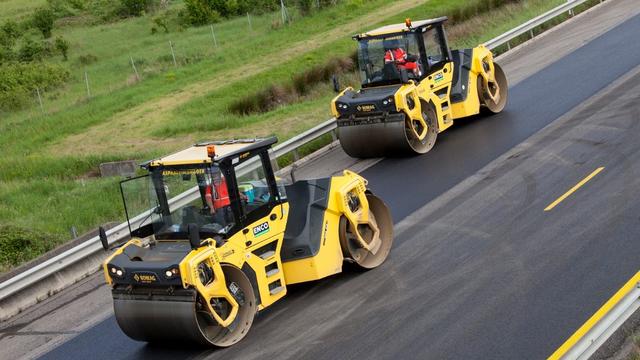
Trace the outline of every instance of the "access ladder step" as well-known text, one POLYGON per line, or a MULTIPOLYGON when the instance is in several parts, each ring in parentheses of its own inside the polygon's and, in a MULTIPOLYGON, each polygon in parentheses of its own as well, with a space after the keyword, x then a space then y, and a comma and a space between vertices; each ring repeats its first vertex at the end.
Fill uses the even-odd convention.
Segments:
POLYGON ((284 288, 283 286, 279 286, 270 290, 270 293, 272 296, 277 294, 284 290, 284 288))
POLYGON ((275 251, 271 250, 265 252, 261 254, 260 255, 260 259, 261 257, 264 261, 265 260, 275 255, 275 251))
POLYGON ((279 273, 280 272, 278 268, 273 268, 275 269, 269 270, 266 274, 266 276, 269 277, 273 276, 279 273))

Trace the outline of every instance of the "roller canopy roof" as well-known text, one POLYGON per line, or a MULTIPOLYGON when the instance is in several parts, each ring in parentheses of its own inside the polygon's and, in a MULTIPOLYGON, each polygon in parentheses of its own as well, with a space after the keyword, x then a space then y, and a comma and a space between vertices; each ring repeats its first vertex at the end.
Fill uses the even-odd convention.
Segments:
POLYGON ((438 17, 440 18, 412 21, 412 27, 408 29, 405 23, 388 25, 354 36, 356 39, 397 33, 414 31, 421 28, 428 26, 445 22, 447 19, 447 17, 438 17))
POLYGON ((213 141, 198 143, 188 148, 166 156, 140 164, 143 168, 166 166, 173 166, 211 163, 212 159, 208 156, 207 147, 212 144, 215 148, 215 155, 214 160, 219 161, 225 158, 232 157, 257 149, 268 147, 277 142, 276 136, 264 139, 246 139, 219 141, 213 141))

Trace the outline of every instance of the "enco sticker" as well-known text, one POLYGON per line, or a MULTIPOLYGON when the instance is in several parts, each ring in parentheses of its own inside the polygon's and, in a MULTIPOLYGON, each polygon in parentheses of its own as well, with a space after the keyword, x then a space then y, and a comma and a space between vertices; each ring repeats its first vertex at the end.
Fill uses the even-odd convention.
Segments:
POLYGON ((253 233, 254 237, 257 237, 262 235, 266 233, 270 230, 269 223, 267 222, 265 222, 253 228, 253 233))

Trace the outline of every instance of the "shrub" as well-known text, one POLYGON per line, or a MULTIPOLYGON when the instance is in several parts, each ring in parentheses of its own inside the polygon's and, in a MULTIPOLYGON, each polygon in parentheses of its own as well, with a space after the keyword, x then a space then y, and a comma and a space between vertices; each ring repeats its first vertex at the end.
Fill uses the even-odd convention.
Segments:
POLYGON ((37 42, 27 37, 18 51, 18 59, 23 62, 29 62, 42 60, 48 53, 48 49, 43 42, 37 42))
POLYGON ((261 13, 278 9, 280 5, 279 1, 269 0, 185 0, 185 6, 187 14, 187 22, 193 25, 202 25, 218 21, 220 17, 228 18, 234 16, 243 15, 249 12, 254 13, 261 13))
POLYGON ((220 15, 207 0, 185 0, 186 22, 192 25, 203 25, 219 21, 220 19, 220 15))
POLYGON ((11 111, 24 108, 34 101, 33 100, 32 94, 23 88, 18 88, 8 92, 0 91, 0 113, 5 112, 11 111))
POLYGON ((300 11, 302 15, 307 15, 311 13, 313 9, 316 5, 316 0, 296 0, 296 4, 300 11))
POLYGON ((54 248, 56 244, 63 240, 60 236, 11 225, 0 225, 0 270, 3 271, 27 261, 41 254, 54 248))
POLYGON ((0 66, 4 63, 9 62, 15 60, 16 56, 15 52, 10 48, 8 47, 0 46, 0 66))
POLYGON ((11 63, 0 65, 0 111, 10 111, 20 109, 30 102, 36 87, 42 91, 54 89, 64 84, 69 79, 70 75, 69 71, 65 68, 59 65, 35 62, 36 63, 11 63))
POLYGON ((0 28, 0 47, 11 48, 15 45, 16 40, 20 38, 20 34, 19 25, 15 22, 10 20, 3 24, 0 28))
POLYGON ((86 0, 47 0, 48 6, 52 11, 56 18, 61 18, 66 17, 75 16, 79 15, 82 11, 86 10, 88 4, 86 0))
POLYGON ((155 0, 120 0, 121 6, 120 11, 121 15, 127 17, 131 16, 135 17, 142 16, 146 12, 156 5, 157 1, 155 0))
MULTIPOLYGON (((155 25, 156 25, 160 28, 166 33, 169 33, 169 31, 166 20, 164 17, 156 17, 152 19, 155 25)), ((155 29, 155 27, 154 27, 151 29, 155 29)))
POLYGON ((78 62, 82 65, 89 65, 96 62, 98 59, 95 55, 91 54, 86 54, 78 57, 78 62))
POLYGON ((51 38, 51 34, 54 24, 55 16, 52 10, 48 8, 40 8, 34 12, 32 19, 32 25, 40 31, 45 39, 51 38))
POLYGON ((68 52, 70 45, 68 41, 62 37, 58 36, 55 40, 54 45, 56 49, 60 52, 63 57, 64 61, 68 61, 68 52))

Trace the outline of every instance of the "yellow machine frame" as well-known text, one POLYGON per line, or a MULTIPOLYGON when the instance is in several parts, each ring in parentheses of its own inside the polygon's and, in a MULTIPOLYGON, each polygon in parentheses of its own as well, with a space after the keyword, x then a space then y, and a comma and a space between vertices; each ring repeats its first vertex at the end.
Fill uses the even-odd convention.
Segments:
MULTIPOLYGON (((283 262, 281 255, 285 232, 289 218, 290 205, 286 200, 274 206, 268 214, 250 223, 243 224, 243 228, 233 234, 220 246, 211 238, 203 239, 198 247, 191 250, 178 264, 182 288, 196 290, 219 326, 226 328, 233 324, 241 307, 232 293, 226 280, 224 268, 230 266, 240 271, 248 266, 255 275, 251 281, 260 298, 258 310, 268 307, 286 295, 287 285, 316 280, 341 272, 344 259, 350 255, 341 238, 342 224, 346 222, 348 230, 356 246, 372 254, 381 256, 381 260, 374 267, 383 261, 388 253, 392 239, 392 230, 383 228, 383 235, 373 214, 378 213, 379 221, 384 221, 383 226, 391 226, 388 210, 382 215, 378 209, 370 209, 369 200, 379 201, 366 190, 367 181, 356 173, 345 170, 342 175, 331 178, 326 208, 323 215, 319 250, 313 255, 283 262), (205 262, 213 272, 213 280, 205 285, 199 278, 198 267, 205 262), (226 316, 217 312, 212 303, 212 299, 225 299, 232 308, 226 316), (261 226, 268 228, 268 234, 252 231, 261 226), (363 234, 361 228, 368 229, 363 234), (383 244, 383 237, 387 243, 383 244)), ((199 166, 216 159, 203 158, 202 150, 194 147, 162 159, 150 162, 148 166, 164 169, 168 166, 175 165, 183 167, 191 164, 199 166)), ((129 247, 145 247, 143 239, 133 238, 107 258, 102 266, 107 284, 115 285, 109 270, 113 260, 120 255, 129 247)), ((239 154, 240 158, 250 156, 248 152, 239 154)), ((159 242, 176 242, 173 240, 155 240, 159 242)), ((152 275, 151 282, 157 281, 152 275)))
POLYGON ((502 70, 494 61, 492 52, 482 44, 472 49, 451 50, 448 45, 443 25, 447 17, 413 22, 408 19, 405 24, 394 24, 353 36, 360 43, 359 58, 360 70, 364 73, 362 89, 357 91, 351 86, 339 92, 337 81, 335 83, 338 94, 331 102, 331 111, 338 124, 338 137, 343 148, 349 155, 356 157, 373 157, 394 155, 406 152, 423 153, 429 151, 435 142, 437 135, 452 126, 455 119, 479 114, 483 106, 495 114, 504 108, 508 91, 506 78, 502 70), (419 65, 419 72, 410 72, 402 65, 397 65, 398 77, 387 73, 392 70, 390 60, 384 60, 384 67, 378 71, 381 41, 384 47, 385 54, 395 46, 401 48, 413 46, 415 60, 409 61, 419 65), (427 44, 436 44, 438 50, 427 49, 427 44), (435 43, 430 36, 438 39, 435 43))
MULTIPOLYGON (((409 79, 409 83, 402 85, 395 95, 396 112, 403 112, 412 119, 421 122, 426 132, 428 125, 422 117, 422 107, 428 104, 432 104, 437 114, 437 131, 441 132, 453 125, 453 120, 478 114, 480 110, 480 100, 478 96, 467 96, 465 100, 449 105, 453 74, 453 62, 449 62, 441 69, 431 74, 419 83, 409 79), (416 100, 416 105, 412 110, 407 107, 407 97, 411 97, 416 100), (439 97, 436 93, 446 89, 446 96, 439 97)), ((473 48, 473 59, 468 84, 468 94, 478 94, 478 77, 483 83, 496 81, 495 76, 493 57, 492 52, 483 45, 473 48), (483 63, 488 65, 489 69, 487 72, 483 63)), ((340 114, 336 107, 336 102, 348 91, 354 91, 354 87, 347 87, 338 94, 331 102, 332 115, 337 118, 340 114)))

